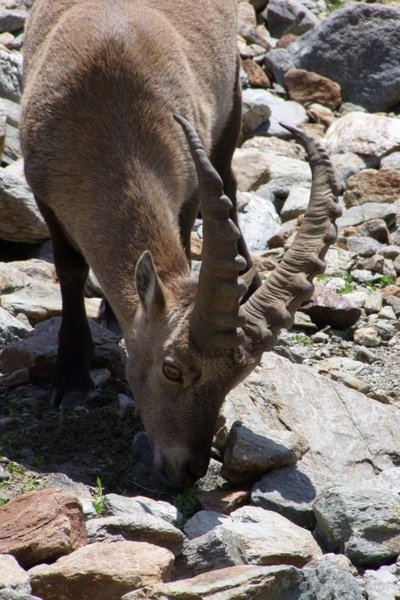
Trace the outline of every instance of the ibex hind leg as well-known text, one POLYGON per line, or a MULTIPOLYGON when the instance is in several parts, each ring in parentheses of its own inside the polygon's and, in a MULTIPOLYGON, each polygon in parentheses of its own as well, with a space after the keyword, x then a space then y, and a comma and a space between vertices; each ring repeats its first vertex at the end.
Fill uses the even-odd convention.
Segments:
POLYGON ((93 345, 84 303, 84 289, 89 269, 84 257, 70 244, 53 211, 42 203, 37 202, 50 230, 53 246, 55 265, 60 285, 62 297, 62 320, 59 333, 58 350, 51 401, 53 405, 67 409, 82 403, 93 386, 89 371, 93 345))

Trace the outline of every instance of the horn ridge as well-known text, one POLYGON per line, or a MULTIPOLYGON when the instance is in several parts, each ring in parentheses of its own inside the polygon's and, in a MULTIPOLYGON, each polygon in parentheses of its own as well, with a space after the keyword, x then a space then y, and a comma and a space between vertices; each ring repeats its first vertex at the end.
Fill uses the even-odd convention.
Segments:
POLYGON ((241 234, 238 228, 230 218, 232 203, 224 193, 222 179, 209 160, 197 132, 185 118, 174 113, 174 118, 183 129, 197 173, 199 188, 200 203, 203 221, 203 243, 202 260, 195 300, 190 319, 190 333, 198 348, 204 350, 217 350, 237 347, 245 342, 245 337, 242 327, 245 319, 239 313, 240 300, 247 291, 247 285, 238 277, 238 273, 246 268, 246 261, 237 253, 237 242, 241 234))
POLYGON ((281 328, 291 326, 296 310, 312 296, 313 290, 312 280, 315 275, 324 271, 325 266, 324 259, 330 244, 334 242, 337 236, 335 220, 342 213, 337 203, 339 188, 335 172, 327 153, 319 142, 301 130, 282 124, 306 148, 312 173, 312 184, 309 203, 302 223, 292 245, 287 251, 279 264, 260 288, 253 294, 242 308, 246 318, 245 333, 252 340, 254 348, 260 351, 270 350, 272 341, 281 328))

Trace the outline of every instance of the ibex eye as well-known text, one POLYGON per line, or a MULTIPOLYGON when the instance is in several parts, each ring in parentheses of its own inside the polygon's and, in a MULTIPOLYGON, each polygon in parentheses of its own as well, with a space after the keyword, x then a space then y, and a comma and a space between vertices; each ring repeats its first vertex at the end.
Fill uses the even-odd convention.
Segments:
POLYGON ((163 373, 169 380, 174 381, 178 381, 182 379, 182 374, 179 368, 174 365, 170 363, 164 363, 162 368, 163 372, 163 373))

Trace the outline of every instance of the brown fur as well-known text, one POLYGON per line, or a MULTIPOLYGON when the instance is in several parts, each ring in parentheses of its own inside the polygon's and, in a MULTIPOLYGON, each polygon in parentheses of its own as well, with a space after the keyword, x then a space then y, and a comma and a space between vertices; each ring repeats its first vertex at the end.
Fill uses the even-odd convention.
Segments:
POLYGON ((84 307, 84 288, 90 264, 122 327, 128 352, 127 377, 153 447, 155 468, 164 479, 179 486, 193 481, 206 472, 219 409, 227 393, 255 367, 263 351, 272 348, 280 327, 291 324, 296 308, 312 294, 312 275, 321 270, 326 250, 335 237, 334 220, 337 215, 335 178, 325 151, 304 132, 289 128, 307 146, 313 171, 310 206, 294 244, 274 273, 242 306, 240 317, 238 304, 243 289, 237 281, 237 272, 244 264, 236 257, 236 246, 251 268, 247 247, 228 217, 236 223, 236 184, 230 166, 239 133, 241 108, 236 47, 236 0, 82 0, 35 0, 25 39, 25 83, 21 127, 21 137, 27 179, 51 231, 56 266, 63 299, 63 313, 53 395, 54 404, 72 405, 83 400, 92 384, 89 374, 91 338, 84 307), (199 207, 197 178, 186 138, 173 117, 174 112, 187 119, 199 134, 206 152, 222 181, 224 191, 232 202, 220 197, 222 186, 205 158, 199 173, 210 185, 210 193, 201 196, 208 239, 199 285, 190 275, 190 232, 199 207))
MULTIPOLYGON (((156 4, 139 0, 35 0, 25 40, 24 92, 21 137, 27 178, 51 230, 64 303, 54 395, 56 403, 74 403, 81 400, 90 386, 88 373, 91 343, 83 307, 83 289, 88 264, 92 267, 122 327, 129 351, 128 377, 154 447, 158 465, 165 477, 179 484, 199 476, 207 464, 217 413, 226 393, 236 380, 234 353, 241 365, 243 350, 207 356, 191 346, 187 317, 196 286, 189 277, 190 231, 198 211, 197 180, 185 137, 171 115, 176 112, 185 116, 197 130, 234 203, 236 190, 230 163, 240 128, 240 96, 237 79, 236 30, 236 1, 228 0, 193 2, 186 0, 159 0, 156 4), (146 291, 141 292, 143 306, 138 313, 138 296, 135 284, 135 266, 144 250, 149 250, 155 266, 158 294, 148 302, 153 306, 146 311, 146 291), (182 385, 166 380, 161 371, 166 357, 178 363, 184 375, 182 385), (182 459, 167 459, 168 447, 181 448, 182 459)), ((241 252, 249 259, 244 240, 240 240, 241 252)), ((144 287, 150 283, 146 273, 144 287)), ((236 221, 235 207, 231 217, 236 221)))

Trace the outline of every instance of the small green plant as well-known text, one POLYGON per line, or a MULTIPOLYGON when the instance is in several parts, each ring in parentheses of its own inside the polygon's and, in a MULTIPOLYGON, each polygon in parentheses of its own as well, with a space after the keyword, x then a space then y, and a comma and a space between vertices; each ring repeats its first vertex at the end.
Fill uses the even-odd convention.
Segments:
POLYGON ((343 7, 345 3, 341 0, 333 0, 328 2, 327 7, 328 12, 332 12, 339 9, 343 7))
POLYGON ((378 279, 365 282, 365 284, 368 288, 369 290, 374 292, 375 291, 379 289, 381 289, 389 285, 393 285, 396 281, 396 277, 392 275, 383 275, 378 279))
POLYGON ((307 336, 303 334, 297 334, 293 336, 293 341, 298 344, 300 344, 306 346, 310 345, 313 343, 312 339, 307 336))
POLYGON ((38 487, 40 485, 40 481, 34 477, 31 477, 29 481, 26 486, 25 485, 24 491, 27 492, 35 491, 38 487))
POLYGON ((353 291, 354 291, 355 288, 351 274, 348 274, 342 277, 345 281, 344 285, 339 289, 337 291, 338 294, 342 295, 347 294, 353 291))
POLYGON ((380 280, 380 284, 383 288, 384 287, 388 285, 394 285, 396 282, 396 277, 393 275, 385 275, 387 276, 382 276, 380 280))
POLYGON ((3 506, 9 502, 9 499, 7 498, 0 498, 0 507, 3 506))
POLYGON ((26 468, 21 465, 18 464, 13 462, 9 462, 6 466, 7 471, 12 474, 25 474, 26 472, 26 468))
POLYGON ((96 514, 101 514, 103 510, 104 506, 104 489, 103 487, 101 478, 98 476, 96 479, 96 490, 93 497, 92 503, 95 510, 96 514))
POLYGON ((187 488, 181 493, 177 495, 172 497, 172 502, 176 507, 182 514, 182 519, 178 526, 183 527, 186 522, 200 507, 199 502, 197 496, 199 490, 197 486, 192 486, 187 488))

